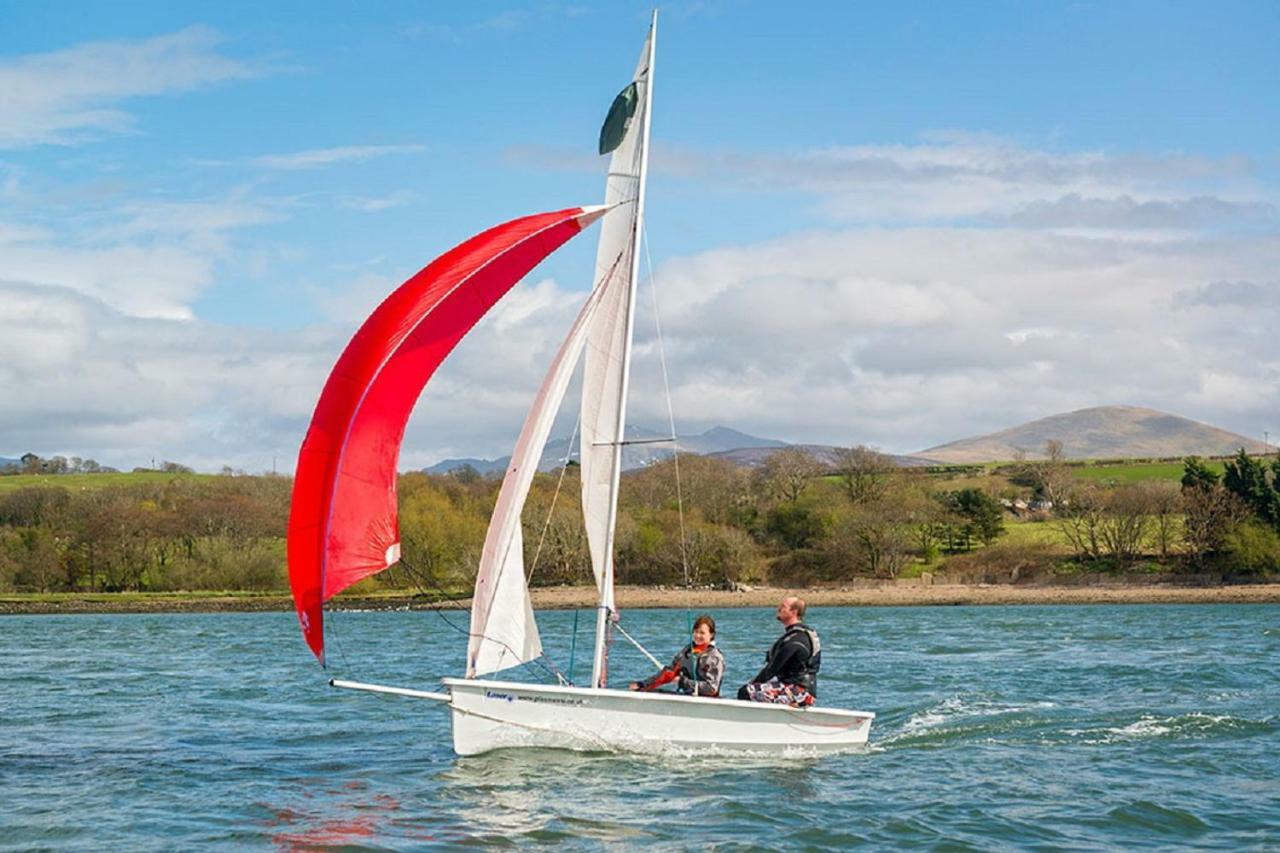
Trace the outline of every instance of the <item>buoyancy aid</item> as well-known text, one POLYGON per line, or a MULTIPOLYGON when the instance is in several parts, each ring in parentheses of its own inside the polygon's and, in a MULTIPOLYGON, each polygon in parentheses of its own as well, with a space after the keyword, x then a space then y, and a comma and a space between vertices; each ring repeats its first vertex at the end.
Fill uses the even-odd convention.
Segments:
POLYGON ((718 691, 704 692, 700 693, 698 686, 700 681, 704 680, 705 673, 699 673, 706 655, 719 654, 714 641, 702 646, 688 645, 684 647, 670 666, 662 670, 655 676, 643 682, 643 689, 653 690, 672 682, 676 682, 682 692, 686 691, 692 695, 719 696, 718 691))
MULTIPOLYGON (((688 679, 688 687, 692 695, 702 695, 714 697, 719 695, 717 690, 700 693, 699 685, 707 673, 700 673, 704 657, 711 654, 719 654, 713 639, 709 644, 697 646, 690 645, 684 650, 681 665, 682 675, 688 679)), ((681 688, 685 689, 686 685, 682 683, 681 688)), ((713 682, 719 680, 713 678, 713 682)))
POLYGON ((808 647, 809 654, 797 661, 793 661, 778 677, 782 683, 796 684, 805 688, 812 696, 817 696, 817 677, 821 664, 821 643, 816 631, 803 623, 795 623, 787 628, 771 649, 769 655, 770 662, 785 644, 792 642, 798 642, 808 647))

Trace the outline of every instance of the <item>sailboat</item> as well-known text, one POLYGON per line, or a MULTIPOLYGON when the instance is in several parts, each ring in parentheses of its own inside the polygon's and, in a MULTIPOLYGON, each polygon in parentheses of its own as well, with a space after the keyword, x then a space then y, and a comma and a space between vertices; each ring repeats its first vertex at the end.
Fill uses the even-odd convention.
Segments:
POLYGON ((593 287, 549 367, 514 447, 489 526, 476 575, 464 676, 442 678, 443 690, 426 690, 333 679, 332 686, 439 702, 451 711, 454 750, 464 757, 513 746, 599 751, 709 750, 732 752, 830 752, 866 744, 874 713, 821 707, 799 708, 726 699, 619 690, 608 687, 608 652, 620 619, 614 592, 614 546, 639 261, 638 245, 643 228, 657 25, 656 11, 632 80, 615 99, 601 132, 599 153, 611 155, 604 204, 526 216, 483 232, 442 255, 392 293, 357 331, 327 380, 299 454, 288 532, 290 582, 304 639, 323 665, 325 659, 324 602, 349 586, 401 560, 396 505, 396 465, 408 415, 437 367, 472 326, 536 264, 597 220, 602 220, 593 287), (598 602, 590 685, 528 683, 484 678, 542 658, 543 652, 523 565, 521 512, 557 412, 580 360, 583 364, 580 428, 581 497, 598 602))

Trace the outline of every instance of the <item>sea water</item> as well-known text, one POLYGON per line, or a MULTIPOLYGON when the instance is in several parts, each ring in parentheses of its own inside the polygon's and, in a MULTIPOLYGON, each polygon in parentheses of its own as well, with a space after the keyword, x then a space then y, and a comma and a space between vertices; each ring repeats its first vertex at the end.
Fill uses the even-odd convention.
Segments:
MULTIPOLYGON (((401 849, 460 844, 586 848, 838 848, 865 842, 877 847, 1086 849, 1143 847, 1280 848, 1280 606, 1103 606, 812 608, 809 619, 824 639, 821 703, 877 712, 868 749, 821 758, 586 754, 521 749, 462 759, 452 754, 447 713, 433 702, 329 689, 331 675, 429 689, 462 667, 466 613, 382 612, 330 614, 330 669, 323 672, 304 648, 292 613, 0 617, 0 849, 313 848, 331 846, 401 849)), ((726 693, 754 673, 779 629, 769 609, 718 610, 719 642, 728 660, 726 693)), ((540 613, 546 647, 561 670, 586 680, 594 613, 540 613)), ((685 643, 692 610, 625 612, 629 632, 664 660, 685 643)), ((621 639, 611 667, 616 682, 647 674, 652 666, 621 639)))

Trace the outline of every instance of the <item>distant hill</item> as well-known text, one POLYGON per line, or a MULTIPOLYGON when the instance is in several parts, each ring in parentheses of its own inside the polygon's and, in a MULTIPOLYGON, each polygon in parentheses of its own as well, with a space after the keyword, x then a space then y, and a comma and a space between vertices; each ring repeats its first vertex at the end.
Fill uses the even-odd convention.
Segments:
MULTIPOLYGON (((680 453, 704 455, 747 448, 771 450, 787 446, 785 442, 753 436, 722 426, 716 426, 701 433, 677 438, 680 453)), ((482 474, 500 474, 506 470, 511 457, 505 456, 497 459, 458 458, 444 460, 422 470, 435 474, 446 473, 469 464, 482 474)), ((643 467, 672 454, 670 443, 628 445, 623 452, 623 469, 629 470, 643 467)), ((569 445, 568 437, 548 442, 539 464, 539 470, 552 470, 564 463, 569 445)), ((626 431, 627 441, 651 441, 668 437, 669 433, 661 432, 638 426, 629 426, 626 431)), ((576 440, 568 458, 575 460, 579 457, 576 440)))
POLYGON ((21 460, 18 458, 14 458, 0 457, 0 471, 11 466, 16 467, 21 467, 21 460))
POLYGON ((1023 453, 1029 459, 1044 458, 1045 444, 1051 440, 1061 441, 1066 458, 1137 458, 1229 455, 1242 447, 1251 453, 1265 452, 1263 443, 1204 423, 1151 409, 1125 406, 1103 406, 1050 416, 986 435, 963 439, 923 450, 914 455, 949 463, 971 463, 1012 459, 1023 453))
MULTIPOLYGON (((708 455, 724 459, 745 467, 758 467, 779 447, 770 445, 769 447, 746 447, 712 453, 708 455)), ((836 462, 836 453, 840 448, 828 445, 803 444, 794 446, 807 451, 821 462, 831 465, 836 462)), ((934 460, 913 456, 885 454, 900 467, 921 467, 935 464, 934 460)))

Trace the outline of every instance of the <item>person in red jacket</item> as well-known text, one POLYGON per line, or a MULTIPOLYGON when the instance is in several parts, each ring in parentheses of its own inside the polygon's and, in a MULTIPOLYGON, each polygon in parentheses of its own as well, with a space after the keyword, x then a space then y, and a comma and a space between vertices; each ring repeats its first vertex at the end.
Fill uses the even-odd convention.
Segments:
POLYGON ((680 694, 708 697, 718 697, 724 670, 724 656, 715 645, 715 623, 713 618, 704 614, 693 621, 692 642, 679 652, 668 667, 647 679, 630 683, 630 689, 634 691, 652 691, 674 681, 680 694))

